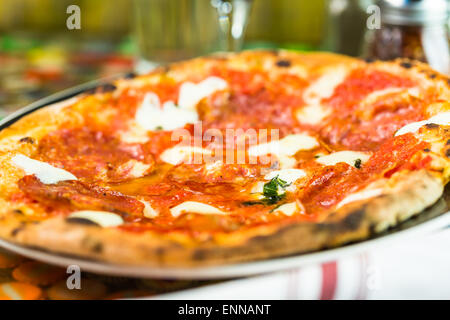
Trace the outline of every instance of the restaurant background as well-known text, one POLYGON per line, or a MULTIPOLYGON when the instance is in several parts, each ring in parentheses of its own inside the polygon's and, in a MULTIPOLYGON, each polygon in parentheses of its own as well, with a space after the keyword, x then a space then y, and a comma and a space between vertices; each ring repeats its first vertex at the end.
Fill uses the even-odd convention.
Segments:
MULTIPOLYGON (((133 22, 133 0, 0 0, 0 118, 44 96, 87 81, 133 70, 134 66, 134 57, 137 51, 133 22), (68 5, 78 5, 81 10, 81 30, 67 30, 66 21, 69 16, 66 12, 68 5)), ((359 55, 367 15, 364 9, 371 2, 354 0, 254 0, 245 37, 244 48, 284 48, 294 50, 326 50, 353 55, 359 55)), ((191 0, 177 0, 182 5, 191 0)))

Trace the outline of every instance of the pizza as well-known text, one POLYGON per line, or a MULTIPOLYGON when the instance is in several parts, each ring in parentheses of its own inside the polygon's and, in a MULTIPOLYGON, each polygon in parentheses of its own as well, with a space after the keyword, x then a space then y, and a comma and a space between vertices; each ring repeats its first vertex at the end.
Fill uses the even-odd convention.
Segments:
POLYGON ((161 67, 148 74, 124 78, 30 113, 0 132, 0 237, 5 240, 54 252, 119 264, 166 267, 193 267, 249 261, 309 252, 359 241, 386 230, 420 213, 440 198, 449 179, 450 133, 450 79, 424 64, 410 60, 366 61, 329 53, 297 53, 286 51, 247 51, 240 53, 212 55, 161 67))

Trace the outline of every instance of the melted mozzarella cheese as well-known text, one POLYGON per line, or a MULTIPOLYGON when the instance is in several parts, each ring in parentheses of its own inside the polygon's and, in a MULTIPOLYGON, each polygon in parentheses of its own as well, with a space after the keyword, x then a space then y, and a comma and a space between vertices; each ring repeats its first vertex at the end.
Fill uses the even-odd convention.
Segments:
POLYGON ((340 151, 338 152, 332 153, 328 155, 322 156, 321 156, 315 160, 317 162, 322 164, 326 166, 331 166, 336 164, 340 162, 344 162, 354 167, 356 159, 360 159, 362 163, 366 162, 370 157, 370 155, 366 153, 353 151, 340 151))
POLYGON ((219 161, 216 161, 208 163, 205 166, 205 170, 207 174, 213 174, 220 173, 223 168, 224 164, 223 161, 219 161))
POLYGON ((77 180, 77 178, 71 173, 65 170, 58 168, 54 167, 47 163, 32 159, 21 154, 18 154, 11 159, 11 160, 14 165, 24 170, 27 175, 35 175, 42 183, 47 184, 55 184, 62 181, 77 180))
POLYGON ((280 206, 273 211, 276 212, 280 212, 287 216, 291 216, 295 214, 298 210, 298 207, 296 202, 291 202, 293 203, 287 203, 280 206))
POLYGON ((153 93, 148 93, 144 98, 144 100, 136 112, 135 119, 138 124, 143 128, 147 130, 172 130, 183 127, 187 124, 198 122, 198 115, 195 110, 189 110, 180 108, 170 101, 166 102, 161 108, 159 97, 153 93))
POLYGON ((368 104, 373 103, 378 100, 378 98, 394 93, 398 93, 406 91, 406 89, 405 88, 393 87, 391 88, 386 88, 381 90, 377 90, 368 94, 364 100, 361 102, 364 104, 368 104))
POLYGON ((178 104, 181 108, 194 109, 199 102, 204 98, 207 97, 216 92, 226 89, 228 85, 226 81, 220 78, 216 77, 210 77, 197 84, 190 82, 186 82, 181 85, 179 93, 178 104))
POLYGON ((278 156, 279 164, 280 168, 283 169, 288 169, 296 167, 297 161, 295 158, 296 157, 282 156, 278 156))
POLYGON ((327 107, 318 104, 316 105, 308 105, 298 109, 295 114, 297 119, 300 123, 314 125, 318 124, 322 121, 329 115, 331 114, 331 109, 327 107))
POLYGON ((137 125, 133 120, 129 125, 127 129, 118 133, 118 136, 121 142, 132 144, 137 143, 143 144, 149 141, 149 138, 148 131, 144 129, 141 125, 137 125))
POLYGON ((263 193, 265 182, 263 181, 258 181, 258 182, 254 184, 250 192, 253 196, 254 194, 257 199, 262 199, 264 198, 263 193))
POLYGON ((309 86, 305 91, 303 95, 304 101, 308 104, 319 104, 322 99, 331 97, 333 94, 336 87, 344 81, 349 72, 348 68, 341 66, 334 67, 332 71, 328 71, 322 76, 309 86))
POLYGON ((75 212, 69 215, 69 218, 74 218, 85 219, 90 221, 102 227, 115 227, 123 224, 124 222, 123 218, 119 215, 114 213, 101 211, 94 211, 87 210, 75 212))
MULTIPOLYGON (((293 192, 296 190, 296 186, 293 183, 299 179, 303 178, 307 175, 305 171, 300 169, 293 169, 288 169, 276 170, 264 175, 264 179, 268 181, 276 177, 284 181, 290 185, 285 188, 278 188, 278 194, 280 195, 287 191, 293 192)), ((258 182, 254 184, 250 192, 251 194, 255 194, 259 200, 263 198, 263 194, 264 186, 266 183, 262 181, 258 181, 258 182)))
POLYGON ((369 104, 373 103, 378 100, 378 98, 395 93, 401 93, 402 96, 411 96, 418 97, 420 94, 420 89, 416 87, 408 88, 397 87, 393 87, 375 91, 369 94, 363 101, 364 104, 369 104))
POLYGON ((195 158, 195 154, 207 155, 211 155, 213 151, 204 148, 187 146, 176 146, 166 150, 160 155, 160 159, 165 162, 173 165, 177 165, 184 162, 192 163, 195 158))
POLYGON ((129 178, 138 178, 142 177, 149 172, 151 165, 132 159, 120 165, 116 168, 116 172, 129 178))
POLYGON ((408 124, 403 127, 396 132, 395 135, 396 136, 402 135, 408 133, 413 133, 417 131, 423 126, 429 124, 446 125, 450 125, 450 112, 443 112, 445 113, 440 113, 426 120, 421 121, 408 124))
POLYGON ((144 200, 139 200, 140 202, 144 204, 144 206, 143 215, 147 218, 152 219, 158 216, 159 214, 159 212, 152 207, 150 203, 144 200))
POLYGON ((177 217, 184 213, 188 213, 209 214, 216 214, 221 215, 226 214, 226 213, 210 205, 198 202, 192 201, 182 202, 181 204, 170 209, 171 214, 175 217, 177 217))
POLYGON ((349 195, 342 200, 337 206, 337 208, 339 208, 349 203, 360 201, 379 196, 383 193, 383 189, 378 188, 376 189, 368 189, 357 192, 349 195))
POLYGON ((269 173, 264 177, 266 180, 270 180, 276 177, 290 184, 294 183, 297 180, 306 176, 306 172, 304 170, 298 169, 281 169, 283 170, 279 170, 273 171, 269 173))
POLYGON ((289 135, 280 140, 277 140, 266 143, 255 145, 250 147, 248 151, 249 155, 255 157, 264 155, 268 154, 272 154, 282 156, 291 156, 295 155, 298 151, 303 150, 309 150, 319 146, 318 142, 315 138, 310 136, 306 134, 292 134, 294 135, 289 135))

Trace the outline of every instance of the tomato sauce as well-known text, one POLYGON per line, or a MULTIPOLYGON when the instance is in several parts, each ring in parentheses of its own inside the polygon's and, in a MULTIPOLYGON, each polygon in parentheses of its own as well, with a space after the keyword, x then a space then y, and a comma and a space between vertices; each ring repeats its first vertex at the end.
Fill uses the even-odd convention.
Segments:
POLYGON ((378 90, 381 90, 389 88, 406 88, 414 86, 415 83, 411 80, 388 73, 388 72, 363 69, 355 69, 344 82, 335 88, 334 93, 331 97, 325 100, 324 102, 333 107, 338 109, 340 113, 345 110, 351 110, 364 98, 369 94, 378 90))
MULTIPOLYGON (((352 72, 342 84, 338 85, 331 97, 321 101, 336 110, 324 123, 316 126, 299 124, 295 119, 294 110, 305 104, 302 95, 309 83, 305 79, 289 74, 273 76, 258 70, 249 72, 213 67, 210 75, 221 77, 229 83, 230 88, 225 92, 214 94, 201 102, 198 107, 204 130, 214 128, 224 132, 226 128, 280 129, 280 137, 307 130, 319 139, 322 146, 310 152, 306 151, 297 153, 298 166, 309 171, 308 182, 286 198, 285 202, 299 200, 306 211, 289 217, 275 211, 277 205, 268 205, 255 198, 249 199, 249 192, 256 181, 261 180, 268 165, 256 164, 227 164, 208 172, 203 164, 193 165, 184 164, 173 166, 160 162, 159 155, 165 150, 177 144, 170 131, 148 132, 148 142, 126 143, 118 139, 117 132, 124 129, 126 121, 132 119, 146 92, 156 92, 162 103, 169 100, 177 101, 180 84, 163 76, 161 83, 126 90, 118 98, 109 94, 105 104, 118 111, 109 124, 102 124, 88 120, 80 127, 59 129, 40 140, 37 159, 71 172, 80 179, 76 182, 66 182, 50 186, 44 185, 30 175, 19 181, 19 188, 28 199, 43 206, 54 208, 54 212, 67 212, 78 209, 107 210, 121 214, 126 222, 121 229, 133 232, 151 231, 187 233, 201 240, 209 232, 230 232, 262 225, 291 223, 295 221, 320 221, 340 201, 347 195, 363 188, 376 179, 389 177, 402 170, 417 170, 430 164, 431 157, 418 158, 418 152, 428 147, 427 143, 419 141, 411 134, 393 137, 395 131, 408 123, 423 119, 423 108, 428 101, 397 101, 369 107, 371 113, 367 120, 355 115, 362 100, 374 91, 390 88, 409 88, 415 85, 413 81, 381 71, 358 69, 352 72), (325 167, 314 161, 314 154, 326 150, 330 152, 340 150, 360 150, 373 152, 371 158, 359 168, 343 163, 325 167), (169 209, 185 201, 196 201, 212 205, 229 214, 225 215, 212 215, 184 214, 175 219, 169 209), (137 161, 149 167, 149 173, 130 179, 127 172, 116 170, 131 160, 137 161), (144 204, 139 200, 146 201, 160 214, 151 220, 143 215, 144 204)), ((193 133, 193 124, 184 128, 193 133)))

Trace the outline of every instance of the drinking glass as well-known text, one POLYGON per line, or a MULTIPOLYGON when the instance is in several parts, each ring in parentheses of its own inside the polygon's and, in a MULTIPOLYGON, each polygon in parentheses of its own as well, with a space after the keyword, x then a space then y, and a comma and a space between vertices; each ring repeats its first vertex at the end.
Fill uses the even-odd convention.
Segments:
POLYGON ((138 72, 146 72, 158 65, 191 58, 218 51, 237 51, 241 49, 251 7, 252 0, 134 0, 134 30, 138 48, 138 55, 136 67, 138 72))

